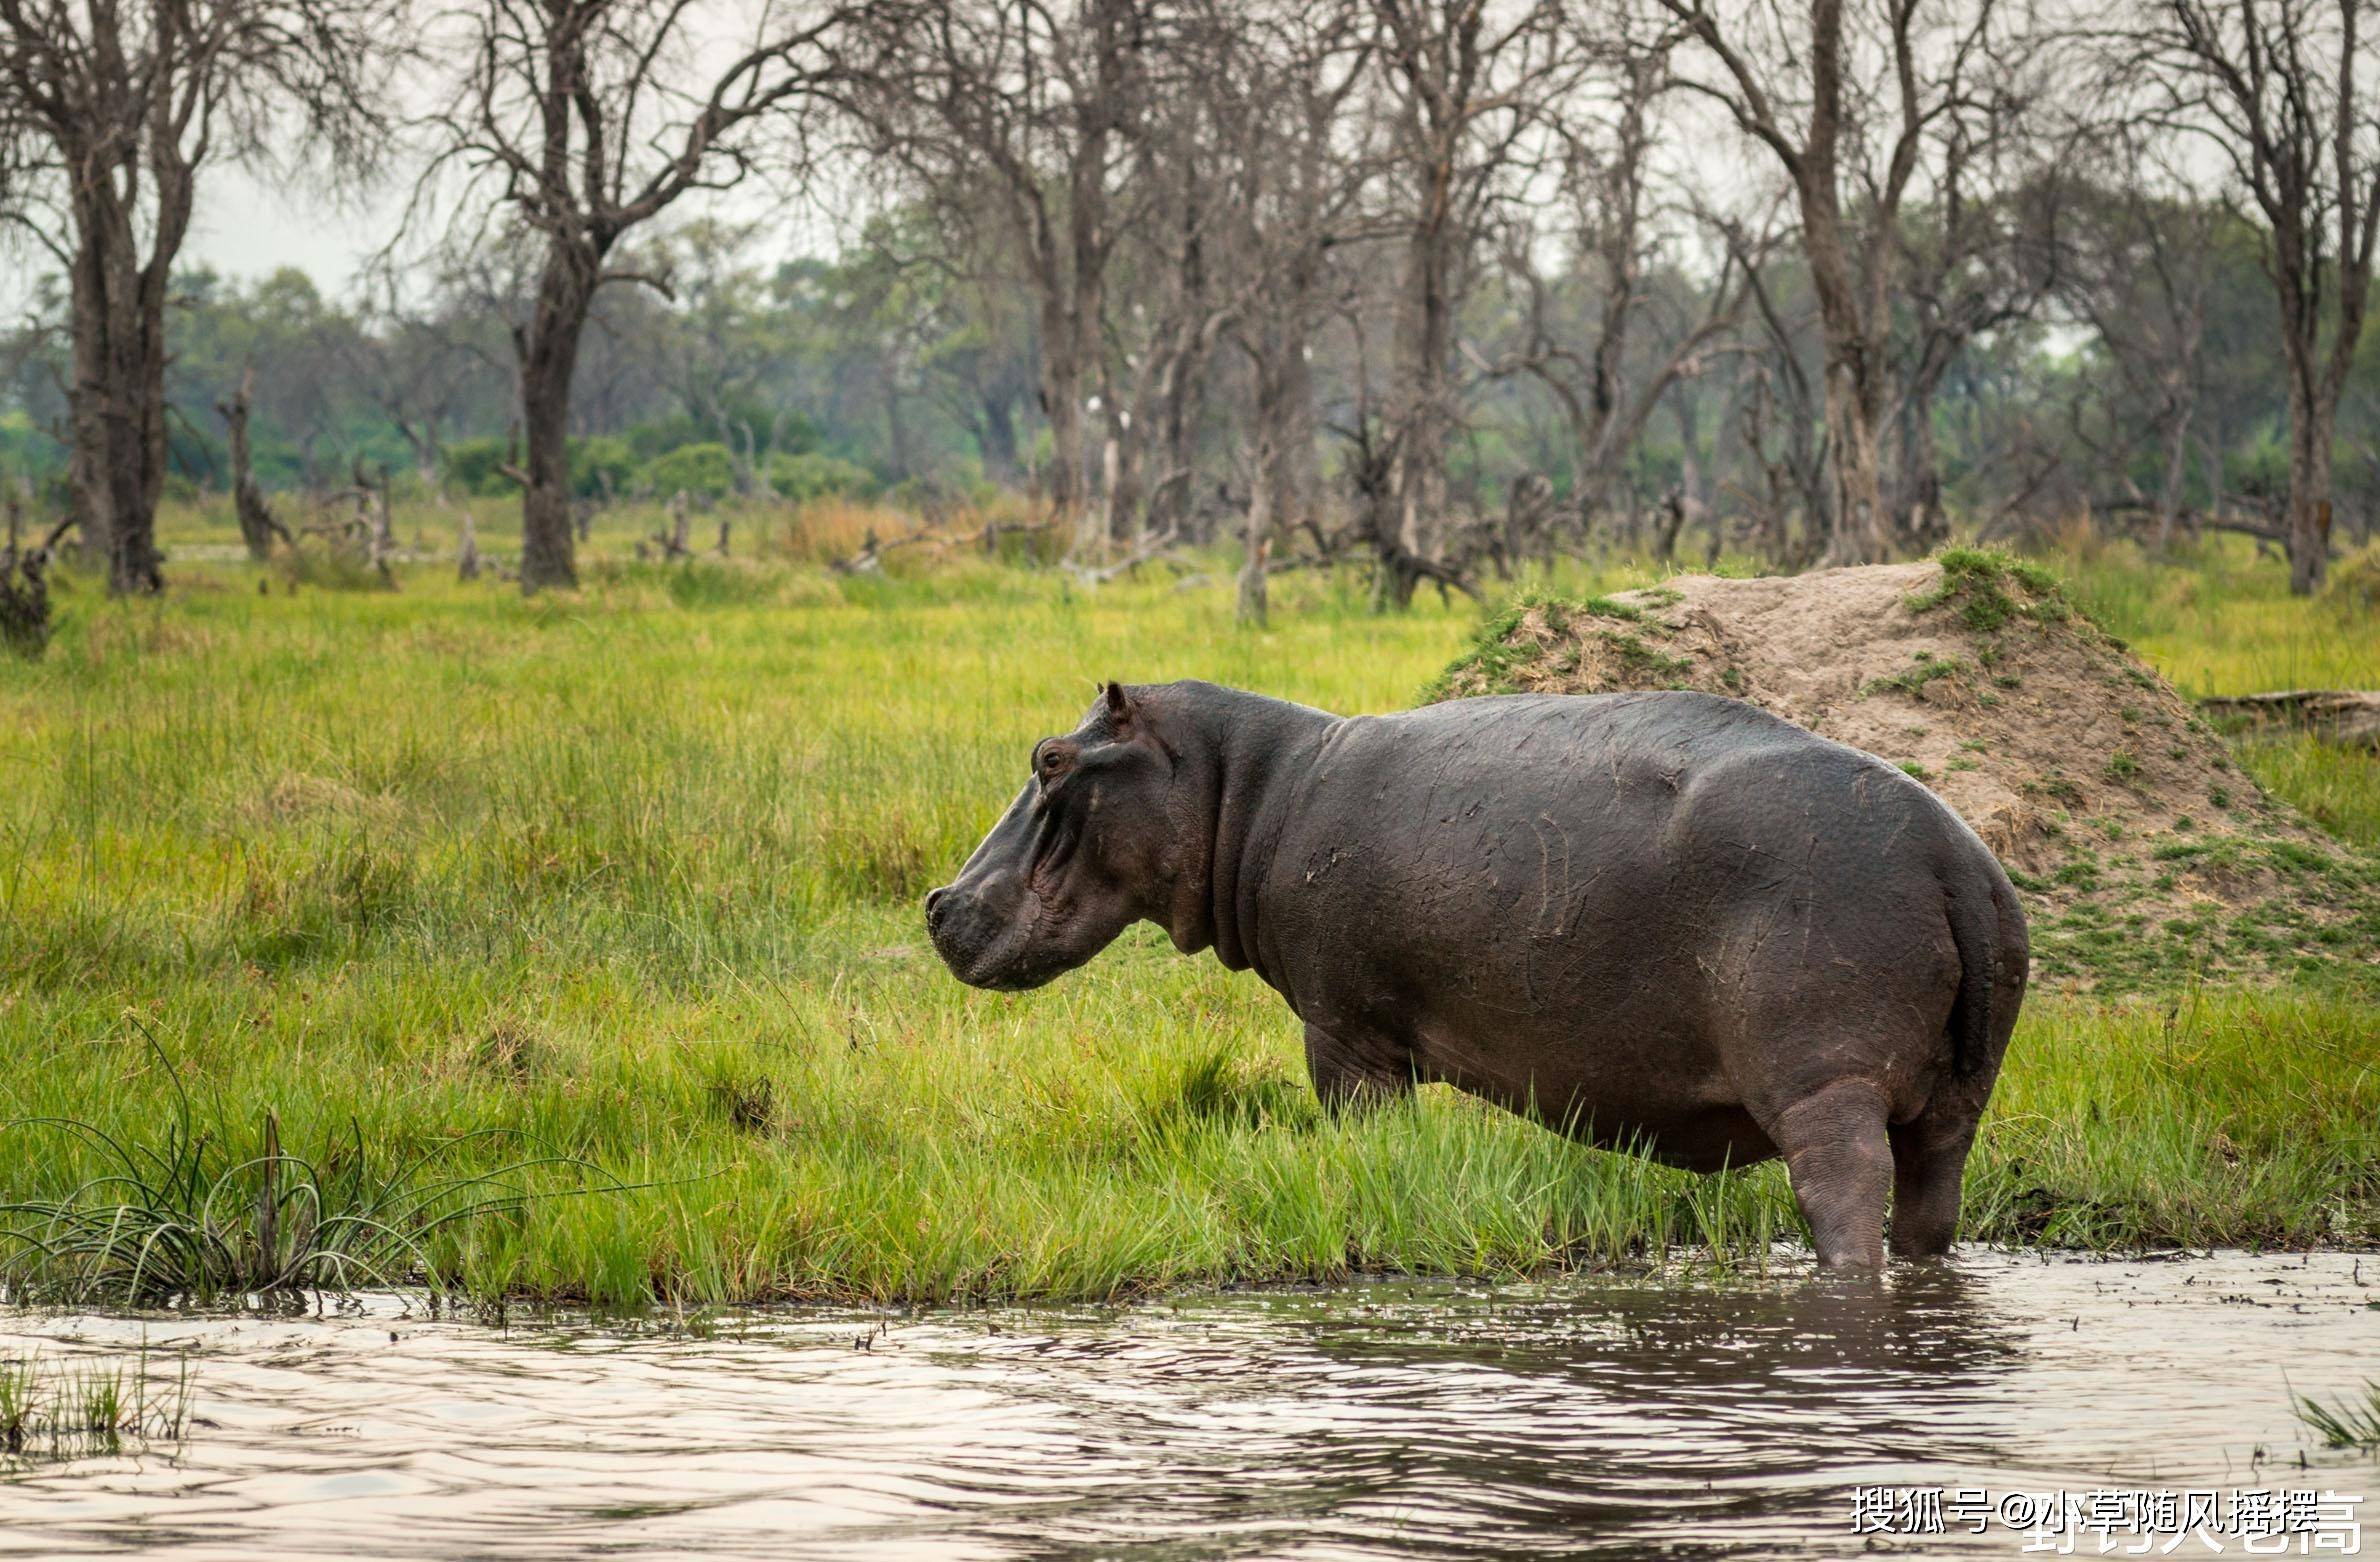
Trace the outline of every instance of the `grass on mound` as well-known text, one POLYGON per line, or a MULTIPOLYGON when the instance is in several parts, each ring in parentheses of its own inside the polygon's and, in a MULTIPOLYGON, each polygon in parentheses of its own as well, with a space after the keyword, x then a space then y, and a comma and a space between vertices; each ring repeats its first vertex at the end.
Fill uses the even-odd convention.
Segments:
MULTIPOLYGON (((730 564, 734 577, 595 558, 585 591, 526 602, 499 583, 402 570, 397 592, 257 591, 245 565, 178 566, 166 601, 109 605, 75 579, 50 656, 0 673, 0 1119, 76 1119, 130 1147, 162 1147, 187 1091, 195 1133, 245 1145, 269 1111, 284 1146, 365 1145, 379 1167, 433 1159, 450 1178, 501 1172, 533 1145, 635 1186, 591 1198, 530 1198, 422 1233, 423 1261, 478 1294, 597 1302, 1109 1296, 1173 1283, 1331 1278, 1370 1268, 1481 1274, 1686 1253, 1752 1263, 1799 1227, 1777 1167, 1703 1179, 1580 1148, 1443 1089, 1373 1118, 1331 1123, 1312 1108, 1291 1017, 1272 993, 1137 928, 1096 964, 1033 995, 976 994, 950 980, 924 946, 914 897, 952 871, 1020 782, 1033 739, 1072 726, 1100 678, 1212 677, 1347 711, 1401 708, 1473 627, 1462 606, 1375 618, 1358 578, 1284 576, 1270 631, 1234 627, 1227 559, 1187 586, 1162 575, 1097 590, 976 559, 913 567, 898 556, 883 578, 845 580, 807 563, 730 564)), ((2380 1236, 2374 1006, 2367 995, 2308 985, 2031 1003, 1971 1176, 1969 1236, 2067 1245, 2371 1242, 2380 1236)), ((2262 574, 2223 555, 2187 618, 2123 629, 2153 659, 2189 659, 2202 688, 2257 686, 2280 633, 2336 658, 2337 625, 2272 614, 2262 574)), ((16 1123, 0 1133, 0 1203, 65 1199, 108 1165, 94 1141, 16 1123)), ((1645 577, 1617 564, 1535 582, 1550 594, 1594 597, 1645 577)), ((2353 829, 2367 772, 2321 773, 2353 829)), ((524 1193, 574 1187, 586 1174, 559 1165, 521 1173, 524 1193)))

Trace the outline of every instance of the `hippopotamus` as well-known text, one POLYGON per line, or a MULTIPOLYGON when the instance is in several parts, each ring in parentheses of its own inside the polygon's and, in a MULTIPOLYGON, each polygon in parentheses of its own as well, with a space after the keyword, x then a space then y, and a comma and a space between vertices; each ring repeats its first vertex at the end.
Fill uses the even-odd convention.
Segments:
POLYGON ((1892 1254, 1919 1259, 1946 1252, 1956 1227, 1964 1164, 2018 1014, 2028 975, 2028 933, 2017 895, 1990 849, 1932 792, 1890 764, 1732 699, 1692 692, 1482 696, 1382 716, 1346 717, 1252 693, 1191 681, 1104 687, 1078 728, 1035 744, 1023 788, 954 879, 924 901, 931 942, 958 979, 983 989, 1031 989, 1087 962, 1136 920, 1155 922, 1179 949, 1257 972, 1301 1019, 1312 1086, 1333 1112, 1443 1081, 1587 1143, 1703 1172, 1781 1156, 1822 1265, 1881 1267, 1889 1192, 1892 1254))

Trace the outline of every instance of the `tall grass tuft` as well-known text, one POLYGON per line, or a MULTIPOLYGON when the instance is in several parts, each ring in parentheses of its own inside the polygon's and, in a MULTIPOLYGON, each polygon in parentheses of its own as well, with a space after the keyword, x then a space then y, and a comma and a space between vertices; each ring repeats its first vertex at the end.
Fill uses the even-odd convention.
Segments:
POLYGON ((57 1459, 121 1452, 126 1443, 179 1442, 188 1430, 191 1381, 187 1355, 179 1358, 174 1376, 152 1375, 146 1348, 135 1357, 128 1380, 123 1362, 77 1362, 49 1372, 37 1356, 0 1358, 0 1467, 41 1458, 57 1459))
POLYGON ((2309 1396, 2297 1396, 2298 1418, 2321 1436, 2327 1446, 2335 1448, 2360 1448, 2380 1450, 2380 1381, 2366 1380, 2359 1398, 2351 1394, 2334 1405, 2321 1402, 2309 1396))
POLYGON ((432 1240, 489 1217, 517 1213, 529 1199, 590 1189, 530 1190, 522 1179, 542 1167, 596 1168, 564 1156, 540 1156, 467 1172, 442 1173, 445 1160, 496 1131, 450 1137, 407 1159, 375 1158, 352 1119, 349 1141, 311 1157, 284 1149, 276 1112, 260 1111, 253 1139, 244 1145, 194 1126, 189 1099, 175 1076, 177 1111, 160 1143, 128 1142, 94 1124, 71 1118, 30 1118, 8 1123, 0 1132, 50 1132, 78 1140, 104 1167, 56 1197, 28 1197, 0 1205, 0 1283, 10 1298, 146 1306, 279 1298, 426 1279, 435 1291, 446 1289, 432 1240))

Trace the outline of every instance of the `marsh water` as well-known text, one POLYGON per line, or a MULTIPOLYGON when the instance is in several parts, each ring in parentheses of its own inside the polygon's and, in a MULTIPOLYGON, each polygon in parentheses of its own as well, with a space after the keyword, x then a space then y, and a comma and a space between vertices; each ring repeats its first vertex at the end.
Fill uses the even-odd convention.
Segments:
POLYGON ((897 1314, 738 1312, 692 1327, 553 1320, 499 1327, 433 1319, 395 1295, 304 1318, 0 1314, 0 1352, 55 1365, 147 1347, 152 1369, 187 1358, 191 1425, 178 1443, 13 1466, 0 1476, 0 1554, 249 1557, 923 1556, 1072 1557, 1691 1555, 2022 1553, 2016 1528, 1855 1535, 1855 1491, 2322 1488, 2380 1499, 2380 1464, 2323 1448, 2292 1412, 2292 1392, 2340 1393, 2380 1373, 2380 1258, 2222 1255, 2106 1262, 1968 1252, 1945 1271, 1849 1288, 1794 1273, 1716 1283, 1686 1273, 1506 1286, 1381 1281, 1319 1291, 1191 1295, 1122 1307, 897 1314))

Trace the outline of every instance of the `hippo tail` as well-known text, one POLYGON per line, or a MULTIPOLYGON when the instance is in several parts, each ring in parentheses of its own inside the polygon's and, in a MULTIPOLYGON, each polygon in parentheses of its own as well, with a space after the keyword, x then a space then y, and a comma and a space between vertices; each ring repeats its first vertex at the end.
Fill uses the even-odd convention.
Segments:
POLYGON ((2013 887, 1995 861, 1987 856, 1983 864, 1956 875, 1946 894, 1947 919, 1962 969, 1948 1024, 1954 1076, 1962 1080, 1989 1080, 1995 1075, 2014 1025, 2028 974, 2029 942, 2023 914, 2013 887))

